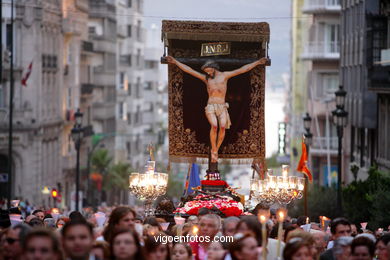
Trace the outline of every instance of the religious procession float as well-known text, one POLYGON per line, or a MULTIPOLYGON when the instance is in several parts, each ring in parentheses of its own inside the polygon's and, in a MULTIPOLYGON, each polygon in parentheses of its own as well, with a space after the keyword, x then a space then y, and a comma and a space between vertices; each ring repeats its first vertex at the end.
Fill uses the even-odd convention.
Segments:
MULTIPOLYGON (((168 174, 156 172, 155 162, 152 150, 144 173, 133 173, 130 177, 130 191, 140 198, 146 200, 146 215, 161 214, 165 207, 166 213, 184 216, 195 215, 203 208, 211 210, 223 217, 243 215, 247 210, 259 203, 270 205, 275 203, 286 204, 302 197, 305 185, 305 178, 289 175, 288 165, 283 167, 281 176, 274 175, 271 171, 266 170, 265 159, 265 132, 264 115, 265 69, 271 64, 268 54, 270 35, 269 25, 264 23, 209 22, 197 21, 175 21, 165 20, 162 24, 162 40, 164 44, 164 50, 161 62, 168 65, 169 129, 169 163, 187 163, 196 167, 195 162, 209 165, 204 179, 183 196, 180 204, 175 208, 168 203, 162 208, 160 204, 155 211, 151 204, 160 196, 166 193, 168 174), (254 171, 251 181, 249 199, 244 201, 244 194, 238 194, 221 176, 217 163, 244 164, 252 165, 254 171)), ((303 143, 303 153, 298 169, 311 177, 306 165, 307 157, 303 143)), ((199 176, 199 172, 190 169, 186 183, 186 191, 192 178, 199 176)))

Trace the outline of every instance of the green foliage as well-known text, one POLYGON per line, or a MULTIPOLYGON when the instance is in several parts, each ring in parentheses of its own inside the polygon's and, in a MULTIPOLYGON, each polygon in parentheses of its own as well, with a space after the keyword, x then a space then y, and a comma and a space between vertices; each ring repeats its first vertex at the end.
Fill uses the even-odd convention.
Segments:
MULTIPOLYGON (((354 223, 368 222, 368 226, 371 230, 380 227, 387 227, 390 223, 390 174, 381 172, 375 166, 370 168, 367 179, 363 181, 361 180, 356 180, 343 188, 343 204, 344 216, 354 223)), ((309 217, 314 221, 318 221, 318 217, 322 215, 332 218, 338 217, 336 214, 336 204, 337 192, 335 187, 328 188, 317 185, 309 185, 308 198, 308 209, 309 217)), ((288 207, 290 215, 296 217, 304 214, 304 199, 293 201, 288 207)))
POLYGON ((109 151, 106 149, 98 149, 100 150, 96 150, 93 154, 91 160, 93 170, 99 173, 104 174, 107 172, 109 167, 112 160, 112 157, 109 156, 109 151))
POLYGON ((127 190, 129 184, 128 180, 131 169, 130 165, 126 163, 120 162, 117 163, 110 168, 108 173, 105 177, 104 184, 105 189, 109 190, 113 190, 118 189, 127 190))
MULTIPOLYGON (((333 186, 332 188, 320 186, 315 184, 309 184, 308 197, 308 215, 312 221, 319 221, 319 216, 326 216, 331 218, 338 217, 335 215, 336 209, 336 190, 333 186)), ((289 215, 297 217, 304 214, 304 198, 292 202, 289 206, 289 215)))
POLYGON ((270 157, 266 158, 266 166, 268 169, 277 168, 281 166, 281 162, 280 164, 277 160, 278 155, 279 154, 275 153, 270 157))
POLYGON ((368 222, 371 229, 374 229, 380 227, 387 227, 390 223, 389 215, 390 217, 390 174, 378 171, 377 166, 372 166, 369 171, 367 180, 362 181, 360 180, 351 182, 351 184, 344 188, 343 193, 344 205, 345 213, 351 221, 355 223, 368 222))

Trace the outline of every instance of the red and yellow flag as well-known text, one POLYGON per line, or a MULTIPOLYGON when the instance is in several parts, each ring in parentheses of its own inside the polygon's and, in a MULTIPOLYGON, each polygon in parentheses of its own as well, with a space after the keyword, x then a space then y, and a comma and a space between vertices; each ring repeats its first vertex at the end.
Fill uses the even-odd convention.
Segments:
POLYGON ((308 159, 308 155, 306 145, 304 142, 304 139, 302 139, 302 154, 299 162, 297 167, 297 171, 300 172, 304 173, 308 178, 311 183, 313 179, 313 178, 311 173, 307 166, 308 159))

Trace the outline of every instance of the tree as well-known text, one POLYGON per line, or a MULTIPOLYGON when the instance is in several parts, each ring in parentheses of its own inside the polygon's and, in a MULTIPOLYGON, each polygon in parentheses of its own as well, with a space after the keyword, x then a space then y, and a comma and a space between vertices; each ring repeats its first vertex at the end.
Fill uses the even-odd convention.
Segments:
POLYGON ((93 170, 101 174, 105 174, 107 171, 112 160, 112 157, 109 156, 109 151, 106 149, 97 149, 93 154, 91 160, 93 170))
MULTIPOLYGON (((308 194, 308 215, 312 221, 318 221, 320 216, 326 216, 331 218, 338 217, 335 215, 336 209, 336 191, 335 187, 330 188, 317 185, 313 184, 314 185, 309 185, 308 194)), ((289 205, 289 215, 297 217, 304 214, 304 200, 303 198, 299 200, 296 200, 289 205)))
MULTIPOLYGON (((110 164, 113 158, 109 156, 109 153, 107 149, 97 149, 93 154, 91 158, 92 169, 97 173, 102 175, 103 179, 103 184, 105 183, 106 177, 110 164)), ((99 195, 95 195, 95 188, 93 198, 98 198, 98 202, 99 204, 101 200, 105 200, 106 195, 104 189, 99 195)))
POLYGON ((367 180, 361 181, 363 180, 354 181, 343 190, 343 198, 345 202, 345 213, 351 221, 355 223, 368 222, 371 229, 375 229, 379 227, 387 227, 390 223, 388 216, 390 215, 390 173, 380 172, 375 165, 369 169, 367 180))
POLYGON ((131 171, 131 167, 129 163, 118 162, 118 163, 109 168, 108 174, 105 175, 104 178, 103 186, 106 191, 110 191, 110 200, 111 204, 120 203, 123 199, 125 197, 124 194, 127 194, 129 184, 128 179, 131 171))

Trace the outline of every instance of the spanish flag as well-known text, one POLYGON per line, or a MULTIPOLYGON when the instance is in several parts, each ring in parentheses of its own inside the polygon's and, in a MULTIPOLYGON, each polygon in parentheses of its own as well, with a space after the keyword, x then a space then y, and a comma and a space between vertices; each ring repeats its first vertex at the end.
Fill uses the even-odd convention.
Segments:
POLYGON ((304 139, 302 139, 302 153, 297 169, 298 172, 301 172, 305 174, 308 178, 311 183, 313 179, 310 171, 307 166, 308 156, 306 145, 304 142, 304 139))

